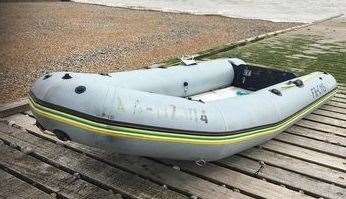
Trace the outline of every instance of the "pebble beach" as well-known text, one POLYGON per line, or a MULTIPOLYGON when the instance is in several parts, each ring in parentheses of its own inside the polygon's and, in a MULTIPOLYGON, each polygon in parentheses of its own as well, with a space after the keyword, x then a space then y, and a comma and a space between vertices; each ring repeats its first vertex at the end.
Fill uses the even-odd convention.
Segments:
POLYGON ((57 71, 90 72, 98 73, 138 69, 173 58, 192 54, 228 43, 266 33, 299 25, 299 23, 274 22, 262 20, 244 19, 207 15, 198 15, 129 9, 68 2, 34 2, 10 3, 0 2, 0 104, 15 101, 19 98, 26 97, 32 83, 37 78, 48 72, 57 71))

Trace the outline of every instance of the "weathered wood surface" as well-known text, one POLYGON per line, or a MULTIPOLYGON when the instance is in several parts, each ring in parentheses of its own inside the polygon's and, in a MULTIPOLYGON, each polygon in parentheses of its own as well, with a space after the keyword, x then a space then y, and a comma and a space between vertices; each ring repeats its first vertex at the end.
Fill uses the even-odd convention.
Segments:
POLYGON ((0 166, 13 173, 22 178, 35 182, 36 186, 47 191, 47 192, 56 193, 57 196, 67 198, 94 198, 96 197, 109 198, 113 197, 113 194, 92 184, 80 179, 81 178, 77 175, 70 174, 35 158, 24 153, 35 153, 34 151, 28 152, 30 150, 24 146, 18 146, 23 152, 20 151, 14 148, 16 143, 10 143, 11 147, 4 144, 0 145, 1 156, 0 157, 0 166))
MULTIPOLYGON (((89 159, 88 166, 93 165, 95 169, 102 168, 108 168, 102 164, 108 163, 110 172, 115 172, 118 167, 128 170, 153 181, 160 181, 160 184, 179 190, 190 195, 194 195, 207 198, 226 196, 230 198, 249 198, 245 196, 223 187, 195 177, 175 170, 174 169, 147 159, 131 156, 121 156, 114 154, 108 154, 100 150, 91 150, 86 147, 79 147, 82 145, 65 143, 77 151, 80 151, 89 156, 84 157, 83 163, 88 161, 89 159), (102 156, 104 158, 99 162, 89 157, 90 156, 100 160, 102 156)), ((35 142, 35 145, 40 145, 40 152, 36 152, 44 158, 54 158, 52 151, 57 152, 57 151, 66 156, 70 159, 73 160, 77 159, 77 152, 67 149, 46 140, 34 136, 30 134, 23 136, 20 132, 17 132, 10 134, 16 137, 16 143, 30 140, 31 142, 35 142), (49 153, 44 153, 46 151, 49 153)), ((89 171, 91 169, 77 164, 75 168, 69 164, 69 168, 74 170, 79 173, 88 172, 88 176, 93 177, 94 174, 89 171)), ((61 165, 67 165, 63 162, 57 162, 61 165)), ((0 134, 0 138, 5 139, 3 135, 0 134)), ((15 138, 9 137, 7 139, 13 139, 15 138)), ((130 173, 127 175, 131 176, 130 173)))
POLYGON ((338 119, 344 121, 346 121, 346 114, 344 114, 328 110, 322 109, 323 108, 319 109, 313 112, 313 114, 321 115, 322 116, 326 116, 334 119, 338 119))
POLYGON ((335 96, 335 97, 340 98, 346 99, 346 95, 341 93, 337 93, 335 96))
POLYGON ((296 125, 295 125, 285 131, 292 134, 298 135, 302 137, 305 137, 317 140, 322 141, 326 143, 329 143, 341 146, 346 147, 346 137, 339 136, 335 134, 306 128, 296 125))
POLYGON ((342 187, 346 187, 346 183, 344 178, 346 174, 343 172, 331 169, 318 164, 316 164, 282 154, 267 150, 258 148, 255 148, 248 150, 239 154, 247 158, 259 161, 260 162, 290 171, 292 171, 295 173, 299 173, 317 179, 321 181, 325 181, 330 183, 339 185, 342 187))
POLYGON ((321 131, 328 133, 330 133, 345 137, 346 135, 346 133, 345 128, 334 126, 329 124, 323 123, 316 121, 314 121, 303 119, 299 121, 295 124, 297 125, 308 128, 321 131))
POLYGON ((333 106, 329 105, 325 104, 327 105, 323 105, 320 109, 326 110, 329 111, 338 113, 346 115, 344 114, 346 114, 346 110, 343 108, 333 106))
POLYGON ((346 99, 344 99, 346 98, 336 97, 332 100, 336 102, 346 103, 346 99))
POLYGON ((284 132, 276 137, 275 140, 276 140, 294 145, 305 148, 314 150, 319 152, 324 153, 343 158, 346 158, 346 147, 342 147, 328 143, 322 141, 318 141, 313 139, 303 137, 287 133, 284 132))
POLYGON ((332 118, 325 116, 323 116, 315 114, 311 114, 305 117, 305 118, 309 120, 326 124, 338 127, 345 130, 346 126, 346 121, 338 119, 332 118))
POLYGON ((334 107, 344 108, 345 110, 346 106, 346 103, 336 101, 332 100, 330 102, 326 103, 327 105, 336 106, 334 107))
MULTIPOLYGON (((78 173, 81 177, 83 179, 100 186, 126 195, 127 196, 135 198, 183 198, 183 196, 177 193, 135 175, 121 170, 111 166, 105 163, 91 158, 75 151, 70 150, 64 147, 60 144, 53 143, 20 130, 11 128, 5 132, 0 131, 0 139, 7 143, 10 145, 14 145, 20 148, 29 148, 34 151, 35 157, 40 159, 65 171, 72 173, 78 173)), ((2 129, 7 128, 2 124, 0 124, 2 129)))
POLYGON ((176 165, 180 167, 184 171, 200 176, 204 178, 215 182, 219 184, 223 184, 227 186, 233 187, 237 187, 237 188, 255 196, 266 198, 312 198, 309 196, 305 195, 298 192, 287 189, 284 187, 258 179, 248 175, 222 167, 215 165, 211 163, 207 163, 202 167, 190 162, 178 161, 172 161, 166 160, 165 163, 172 165, 176 165))
POLYGON ((50 199, 56 198, 51 195, 22 180, 1 169, 0 170, 0 189, 1 187, 0 194, 0 198, 12 199, 23 198, 29 198, 46 199, 50 199))
MULTIPOLYGON (((263 180, 263 179, 269 182, 277 184, 283 187, 289 187, 296 190, 301 190, 305 192, 308 192, 312 195, 317 196, 321 196, 327 198, 336 198, 340 197, 341 193, 345 193, 344 188, 333 185, 333 184, 317 180, 311 177, 298 173, 294 172, 268 164, 244 157, 242 156, 236 155, 229 158, 224 159, 216 163, 217 164, 224 167, 238 170, 246 174, 257 178, 263 180)), ((297 198, 297 196, 294 197, 297 198)))
POLYGON ((311 198, 346 198, 346 111, 343 93, 338 93, 334 99, 297 123, 275 138, 261 145, 225 159, 200 166, 190 162, 166 160, 122 155, 111 153, 69 141, 65 142, 59 141, 52 133, 40 131, 35 125, 35 120, 29 111, 21 110, 2 118, 6 123, 0 123, 0 135, 2 156, 0 158, 0 177, 14 184, 19 189, 16 193, 7 186, 0 190, 0 194, 14 197, 24 195, 36 197, 87 198, 190 198, 311 198))
POLYGON ((283 142, 279 142, 275 140, 271 140, 260 146, 262 147, 269 150, 284 154, 288 156, 293 157, 317 164, 345 172, 346 170, 345 159, 330 155, 318 152, 318 151, 308 149, 289 144, 283 142))
POLYGON ((28 100, 27 98, 24 98, 16 102, 0 105, 0 118, 3 117, 9 116, 17 113, 25 111, 29 109, 28 100))

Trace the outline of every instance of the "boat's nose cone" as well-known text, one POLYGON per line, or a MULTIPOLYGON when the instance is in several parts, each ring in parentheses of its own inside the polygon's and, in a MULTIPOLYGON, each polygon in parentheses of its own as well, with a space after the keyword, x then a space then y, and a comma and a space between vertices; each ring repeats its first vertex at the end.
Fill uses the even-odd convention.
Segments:
POLYGON ((101 75, 95 74, 76 73, 64 72, 56 72, 44 75, 37 80, 32 86, 30 95, 33 100, 39 103, 44 104, 48 106, 52 106, 53 108, 62 107, 80 112, 91 113, 99 114, 101 112, 100 108, 103 108, 99 104, 104 102, 105 96, 107 96, 109 92, 109 85, 106 81, 107 77, 101 75))
POLYGON ((48 93, 56 92, 61 91, 62 88, 65 87, 70 84, 72 85, 77 79, 78 82, 78 74, 74 73, 64 72, 52 72, 54 73, 49 73, 44 75, 41 77, 36 81, 34 83, 31 89, 31 94, 32 94, 37 98, 42 100, 46 97, 48 93))

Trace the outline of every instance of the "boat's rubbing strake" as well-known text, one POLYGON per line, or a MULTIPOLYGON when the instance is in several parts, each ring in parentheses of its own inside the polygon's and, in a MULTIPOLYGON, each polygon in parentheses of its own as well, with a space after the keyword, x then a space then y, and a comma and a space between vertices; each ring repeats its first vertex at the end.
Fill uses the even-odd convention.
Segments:
POLYGON ((258 137, 280 132, 282 131, 306 115, 320 106, 337 93, 336 88, 330 92, 293 115, 280 122, 273 124, 237 132, 229 132, 230 135, 223 136, 211 135, 207 136, 183 134, 177 134, 157 131, 153 131, 131 128, 112 126, 105 124, 95 122, 48 108, 36 103, 34 99, 30 97, 30 102, 29 102, 31 109, 37 115, 69 125, 102 135, 117 137, 124 137, 134 139, 138 139, 151 140, 163 142, 172 142, 196 144, 201 144, 214 145, 235 143, 250 140, 258 137))

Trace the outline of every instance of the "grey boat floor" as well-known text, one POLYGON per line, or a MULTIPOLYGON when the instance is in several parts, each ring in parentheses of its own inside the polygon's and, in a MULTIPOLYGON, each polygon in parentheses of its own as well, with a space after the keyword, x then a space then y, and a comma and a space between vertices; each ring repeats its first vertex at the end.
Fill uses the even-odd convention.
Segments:
POLYGON ((333 198, 346 198, 346 89, 345 85, 340 85, 338 94, 330 101, 275 138, 259 146, 222 160, 208 163, 203 166, 199 166, 194 163, 114 154, 68 141, 64 142, 60 141, 49 132, 42 132, 34 125, 35 121, 28 108, 26 99, 0 107, 0 152, 0 198, 175 198, 333 198))

